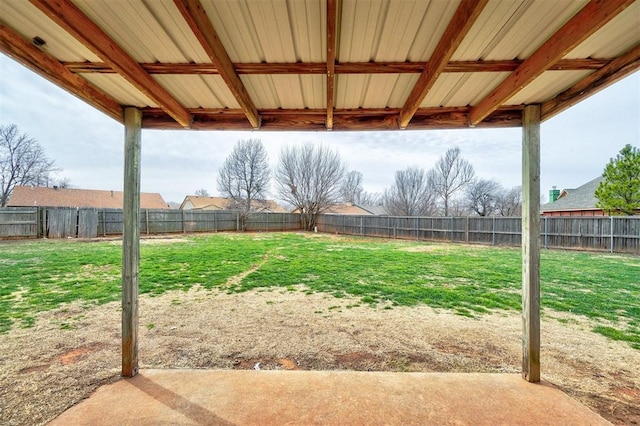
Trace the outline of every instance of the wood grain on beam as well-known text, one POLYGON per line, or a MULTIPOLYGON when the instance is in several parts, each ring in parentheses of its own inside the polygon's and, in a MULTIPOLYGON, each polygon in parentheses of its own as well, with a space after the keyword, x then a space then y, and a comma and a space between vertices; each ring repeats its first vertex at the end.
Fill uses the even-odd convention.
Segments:
POLYGON ((74 74, 70 71, 56 59, 35 46, 12 29, 0 22, 0 51, 55 84, 83 100, 117 121, 123 123, 123 110, 116 100, 92 85, 86 80, 74 74))
MULTIPOLYGON (((361 62, 357 63, 335 63, 335 75, 342 74, 420 74, 425 68, 427 62, 361 62)), ((325 74, 327 70, 327 63, 234 63, 234 69, 238 75, 296 74, 325 74)), ((442 73, 497 72, 508 72, 516 70, 524 61, 518 60, 501 60, 497 61, 462 61, 450 62, 445 67, 442 73)), ((161 63, 142 63, 141 65, 149 74, 198 75, 219 75, 217 68, 212 64, 181 63, 177 64, 161 63)), ((548 69, 553 70, 596 70, 608 64, 610 60, 586 59, 568 59, 557 62, 548 69)), ((85 62, 63 62, 65 66, 74 73, 116 73, 113 69, 105 63, 85 62)))
POLYGON ((190 123, 190 116, 186 109, 155 80, 126 52, 119 46, 96 24, 92 21, 76 6, 69 0, 29 0, 35 6, 115 70, 130 83, 154 102, 159 105, 183 127, 188 127, 190 123))
POLYGON ((464 38, 489 0, 462 0, 442 37, 439 41, 426 67, 420 76, 404 105, 399 117, 399 127, 403 129, 407 127, 414 114, 442 72, 461 42, 464 38))
POLYGON ((589 75, 574 85, 551 100, 542 104, 542 116, 543 120, 548 119, 616 82, 630 74, 640 69, 640 44, 619 57, 597 71, 589 75))
POLYGON ((230 58, 227 53, 202 5, 199 0, 174 0, 175 4, 203 48, 225 82, 227 86, 244 112, 252 127, 257 130, 260 126, 260 117, 257 110, 246 89, 236 72, 230 58))
POLYGON ((470 125, 476 125, 497 108, 551 67, 554 64, 630 5, 635 0, 592 0, 575 15, 544 43, 511 74, 488 95, 479 102, 472 110, 470 114, 470 125))
MULTIPOLYGON (((334 131, 397 130, 399 108, 389 109, 334 109, 334 131)), ((260 131, 319 131, 326 130, 326 110, 322 109, 312 110, 261 110, 262 123, 260 131)), ((421 108, 417 110, 408 128, 419 130, 468 128, 469 107, 446 107, 444 108, 421 108)), ((192 130, 251 130, 250 126, 246 119, 242 110, 191 109, 193 117, 192 130)), ((480 126, 489 128, 520 127, 522 123, 522 107, 518 106, 512 108, 501 108, 490 115, 480 126)), ((149 108, 143 110, 143 128, 158 129, 176 129, 177 125, 162 110, 149 108)))
POLYGON ((334 91, 335 73, 336 45, 336 31, 337 9, 336 0, 327 0, 327 6, 326 17, 327 21, 326 30, 327 34, 326 47, 326 103, 327 109, 326 126, 327 130, 331 130, 333 127, 334 91))

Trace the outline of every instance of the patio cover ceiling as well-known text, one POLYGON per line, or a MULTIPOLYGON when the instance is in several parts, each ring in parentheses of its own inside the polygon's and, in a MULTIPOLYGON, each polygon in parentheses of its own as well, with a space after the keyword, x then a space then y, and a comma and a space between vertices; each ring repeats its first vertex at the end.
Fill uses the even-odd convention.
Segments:
POLYGON ((142 110, 142 128, 234 130, 381 130, 521 126, 523 105, 540 104, 543 121, 638 69, 640 62, 640 0, 272 0, 0 0, 0 50, 118 121, 123 122, 123 108, 131 105, 142 110))

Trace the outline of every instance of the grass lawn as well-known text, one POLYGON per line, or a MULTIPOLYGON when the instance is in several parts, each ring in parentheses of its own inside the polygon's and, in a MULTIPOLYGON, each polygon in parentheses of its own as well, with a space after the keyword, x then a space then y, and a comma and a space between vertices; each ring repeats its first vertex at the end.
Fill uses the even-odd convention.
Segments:
MULTIPOLYGON (((241 292, 256 288, 304 286, 309 292, 325 292, 337 297, 356 296, 362 304, 381 305, 390 310, 393 306, 425 304, 435 308, 449 309, 463 316, 478 316, 495 309, 520 310, 521 256, 520 249, 440 244, 289 233, 252 234, 221 234, 195 235, 175 240, 150 240, 141 247, 140 293, 157 294, 176 289, 186 290, 195 285, 207 288, 224 287, 226 291, 241 292), (242 274, 242 279, 229 280, 242 274)), ((120 299, 121 246, 113 241, 91 242, 51 240, 47 241, 5 242, 0 244, 0 332, 6 331, 14 324, 27 327, 33 324, 38 312, 55 308, 72 301, 100 304, 120 299)), ((601 323, 593 330, 614 339, 625 341, 640 350, 640 257, 561 251, 543 251, 541 258, 542 308, 591 317, 601 323)))

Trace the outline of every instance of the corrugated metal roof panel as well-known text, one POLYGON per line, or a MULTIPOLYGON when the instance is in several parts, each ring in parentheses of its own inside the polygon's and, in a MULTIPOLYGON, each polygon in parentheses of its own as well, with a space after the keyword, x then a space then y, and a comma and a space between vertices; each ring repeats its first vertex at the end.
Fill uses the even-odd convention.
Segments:
POLYGON ((611 59, 627 51, 635 46, 640 38, 640 2, 636 1, 602 28, 586 40, 579 46, 568 54, 565 58, 569 59, 584 58, 611 59))
POLYGON ((570 87, 578 81, 584 78, 593 72, 591 69, 584 71, 549 71, 545 72, 539 77, 510 99, 506 101, 506 105, 532 104, 545 102, 553 98, 558 94, 570 87))
POLYGON ((306 0, 247 1, 225 0, 220 1, 208 0, 202 3, 231 59, 235 62, 252 63, 268 61, 279 63, 303 61, 323 61, 325 57, 326 21, 326 5, 324 1, 306 0))
POLYGON ((73 37, 68 34, 35 7, 26 1, 0 1, 0 15, 3 22, 10 22, 12 28, 26 38, 30 40, 37 36, 46 41, 46 45, 42 49, 47 53, 62 61, 100 61, 96 56, 73 37))
POLYGON ((420 107, 461 106, 475 105, 501 82, 505 78, 510 74, 507 72, 498 73, 494 72, 486 72, 482 73, 443 73, 423 101, 420 107))
POLYGON ((167 33, 170 38, 180 50, 187 62, 200 63, 210 63, 211 61, 188 25, 183 18, 172 0, 154 0, 150 2, 146 2, 146 6, 167 33))
POLYGON ((155 75, 154 78, 162 85, 183 105, 187 108, 239 108, 239 105, 226 85, 222 77, 215 75, 155 75))
POLYGON ((325 80, 322 75, 242 75, 241 78, 249 94, 258 109, 285 108, 304 109, 305 107, 313 109, 326 107, 326 97, 325 80))
POLYGON ((372 108, 395 108, 402 107, 412 88, 418 78, 418 74, 361 74, 359 75, 340 75, 336 76, 336 83, 337 91, 335 103, 336 108, 360 108, 365 106, 372 108))
POLYGON ((457 61, 476 60, 491 52, 497 42, 501 39, 501 35, 510 30, 517 21, 527 10, 531 6, 532 2, 518 1, 498 1, 492 0, 487 4, 452 57, 452 59, 457 61))
POLYGON ((458 6, 459 1, 433 0, 429 1, 421 0, 394 2, 387 0, 367 1, 343 0, 339 21, 340 35, 337 59, 342 62, 395 61, 424 61, 428 59, 458 6))
POLYGON ((76 0, 77 6, 110 36, 117 44, 128 52, 136 61, 151 63, 155 62, 172 63, 186 62, 187 58, 158 21, 145 2, 134 2, 127 0, 93 1, 82 0, 76 0), (145 44, 139 41, 145 39, 145 44))
POLYGON ((122 77, 116 74, 106 74, 91 73, 87 74, 79 74, 84 78, 94 85, 110 95, 121 105, 141 107, 157 107, 158 105, 154 103, 129 83, 122 77))
POLYGON ((511 2, 506 2, 499 0, 492 0, 491 7, 485 12, 492 15, 483 17, 488 22, 477 22, 457 52, 453 55, 452 60, 500 60, 525 59, 529 56, 548 39, 578 11, 586 4, 589 0, 542 0, 511 2), (485 43, 477 43, 472 40, 472 36, 482 39, 485 43), (492 14, 491 9, 495 9, 492 14))

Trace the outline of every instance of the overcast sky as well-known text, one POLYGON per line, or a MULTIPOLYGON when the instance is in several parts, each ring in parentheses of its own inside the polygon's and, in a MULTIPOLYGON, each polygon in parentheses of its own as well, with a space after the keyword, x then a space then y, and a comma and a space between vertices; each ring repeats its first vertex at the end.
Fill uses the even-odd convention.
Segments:
MULTIPOLYGON (((217 171, 237 140, 260 137, 268 151, 271 163, 276 164, 282 146, 303 143, 324 143, 339 151, 349 168, 363 173, 364 189, 371 192, 381 192, 392 184, 395 171, 414 165, 428 170, 450 148, 459 146, 462 154, 474 167, 478 177, 495 180, 507 188, 521 184, 521 128, 436 131, 360 132, 239 132, 142 130, 142 192, 160 192, 166 201, 181 202, 185 196, 203 187, 213 195, 217 194, 216 179, 217 171)), ((87 189, 121 190, 123 185, 123 126, 0 53, 0 125, 16 124, 20 131, 36 139, 62 170, 58 177, 67 177, 75 187, 87 189)), ((625 144, 640 146, 640 72, 632 75, 542 124, 541 129, 541 191, 546 197, 553 184, 560 188, 574 188, 600 175, 606 163, 619 152, 625 144)))

